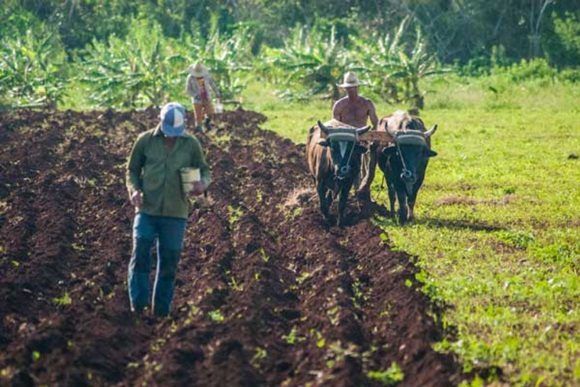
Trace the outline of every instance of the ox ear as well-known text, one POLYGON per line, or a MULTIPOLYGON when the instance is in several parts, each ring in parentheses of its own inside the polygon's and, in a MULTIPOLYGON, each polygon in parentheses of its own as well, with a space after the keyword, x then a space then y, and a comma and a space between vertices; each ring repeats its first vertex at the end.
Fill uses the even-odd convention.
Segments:
POLYGON ((430 138, 436 131, 438 127, 438 126, 436 123, 431 129, 424 133, 425 137, 426 138, 430 138))
POLYGON ((365 133, 369 130, 370 130, 371 126, 369 125, 364 127, 358 128, 356 130, 358 135, 361 135, 365 133))
POLYGON ((427 152, 427 157, 434 157, 438 155, 438 153, 430 149, 428 149, 427 152))
POLYGON ((329 131, 327 127, 322 124, 321 121, 318 120, 317 123, 319 127, 324 134, 328 135, 329 131))
POLYGON ((329 146, 329 143, 327 139, 321 139, 316 143, 320 146, 325 147, 329 146))

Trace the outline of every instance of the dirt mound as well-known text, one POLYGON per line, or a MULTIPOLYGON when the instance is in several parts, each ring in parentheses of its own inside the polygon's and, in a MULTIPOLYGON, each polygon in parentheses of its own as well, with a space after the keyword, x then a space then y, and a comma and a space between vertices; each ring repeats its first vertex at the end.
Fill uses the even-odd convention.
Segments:
POLYGON ((195 203, 178 275, 173 317, 159 322, 150 317, 140 320, 130 316, 125 288, 133 210, 127 203, 124 185, 124 161, 138 133, 155 125, 157 111, 139 112, 46 113, 22 111, 0 115, 0 295, 0 382, 18 385, 50 384, 269 385, 368 385, 381 384, 376 375, 396 362, 404 374, 403 385, 455 385, 461 378, 456 361, 431 349, 431 344, 441 336, 430 315, 430 304, 416 289, 415 268, 405 254, 391 252, 380 238, 381 233, 368 218, 383 208, 365 207, 355 202, 349 203, 350 223, 344 230, 327 226, 320 215, 300 147, 258 127, 266 117, 242 110, 225 113, 216 131, 200 136, 213 170, 214 180, 207 204, 195 203))

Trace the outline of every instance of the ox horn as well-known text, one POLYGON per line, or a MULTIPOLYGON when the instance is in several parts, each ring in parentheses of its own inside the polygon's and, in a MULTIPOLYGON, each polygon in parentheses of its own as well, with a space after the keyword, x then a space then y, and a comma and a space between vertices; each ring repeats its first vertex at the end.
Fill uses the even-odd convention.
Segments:
POLYGON ((367 126, 359 128, 356 129, 357 134, 360 135, 364 134, 365 133, 369 130, 370 130, 371 126, 369 125, 367 125, 367 126))
POLYGON ((438 127, 438 126, 436 123, 431 129, 424 133, 425 137, 426 138, 430 138, 436 131, 438 127))
POLYGON ((328 128, 321 123, 322 122, 318 120, 317 123, 319 127, 324 134, 328 134, 329 132, 329 128, 328 128))

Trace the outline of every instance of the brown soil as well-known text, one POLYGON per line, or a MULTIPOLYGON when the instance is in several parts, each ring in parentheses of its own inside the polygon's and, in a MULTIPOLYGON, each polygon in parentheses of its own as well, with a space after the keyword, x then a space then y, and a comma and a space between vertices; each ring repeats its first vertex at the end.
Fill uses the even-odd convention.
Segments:
POLYGON ((48 113, 23 111, 0 114, 0 384, 20 385, 228 385, 379 385, 378 381, 368 378, 369 371, 385 371, 395 361, 405 373, 402 385, 454 385, 462 379, 457 363, 449 356, 435 352, 431 345, 443 335, 431 316, 436 315, 429 301, 419 291, 414 276, 417 270, 407 255, 391 251, 369 218, 385 209, 353 202, 349 204, 350 223, 343 229, 328 226, 320 216, 300 147, 258 127, 265 117, 241 110, 224 114, 216 132, 200 136, 215 176, 208 202, 194 205, 178 275, 173 314, 170 319, 136 318, 127 311, 126 271, 130 253, 132 209, 127 202, 124 184, 124 161, 138 133, 155 125, 157 111, 139 112, 48 113))

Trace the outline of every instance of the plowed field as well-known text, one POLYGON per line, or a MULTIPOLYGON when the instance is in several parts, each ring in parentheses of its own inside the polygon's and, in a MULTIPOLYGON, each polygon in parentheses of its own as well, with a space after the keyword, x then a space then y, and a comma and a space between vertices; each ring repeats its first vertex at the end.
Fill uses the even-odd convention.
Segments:
POLYGON ((348 209, 350 220, 344 229, 328 226, 321 218, 301 147, 259 127, 265 118, 259 114, 240 110, 224 114, 218 129, 200 137, 215 177, 207 202, 195 204, 187 230, 186 244, 179 266, 172 316, 168 319, 136 318, 130 315, 125 285, 130 254, 133 210, 127 200, 124 184, 124 163, 137 134, 156 125, 156 110, 141 112, 46 113, 24 111, 0 114, 0 384, 22 385, 249 385, 379 385, 381 373, 397 362, 404 375, 402 385, 451 385, 461 380, 458 364, 450 357, 435 352, 430 345, 442 336, 432 317, 436 314, 414 280, 416 269, 406 254, 391 251, 370 219, 384 209, 351 201, 348 209))

